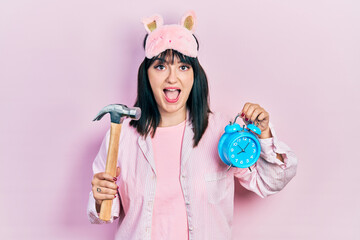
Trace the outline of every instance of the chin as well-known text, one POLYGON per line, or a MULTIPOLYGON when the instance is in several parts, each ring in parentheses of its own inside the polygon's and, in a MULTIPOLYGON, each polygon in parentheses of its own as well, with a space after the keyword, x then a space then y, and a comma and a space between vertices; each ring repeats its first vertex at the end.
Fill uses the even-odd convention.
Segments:
POLYGON ((173 104, 175 105, 169 106, 169 105, 162 108, 163 111, 167 113, 175 113, 182 110, 185 106, 186 109, 186 106, 185 105, 175 104, 177 105, 173 104))

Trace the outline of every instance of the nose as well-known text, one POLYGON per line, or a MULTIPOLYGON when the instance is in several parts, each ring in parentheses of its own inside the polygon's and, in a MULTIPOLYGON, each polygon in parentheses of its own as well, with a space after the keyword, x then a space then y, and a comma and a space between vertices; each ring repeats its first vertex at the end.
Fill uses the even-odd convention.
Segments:
POLYGON ((170 83, 176 83, 178 80, 176 70, 177 69, 173 66, 172 65, 169 69, 169 74, 167 78, 167 82, 170 83))

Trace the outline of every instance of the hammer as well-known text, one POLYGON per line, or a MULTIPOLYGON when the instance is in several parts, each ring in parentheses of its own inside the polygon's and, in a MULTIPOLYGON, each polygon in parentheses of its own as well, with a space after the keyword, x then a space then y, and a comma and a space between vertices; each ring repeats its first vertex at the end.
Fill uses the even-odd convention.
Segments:
MULTIPOLYGON (((135 120, 139 120, 141 116, 141 109, 136 107, 129 108, 125 105, 119 104, 110 104, 102 109, 97 115, 93 121, 100 120, 105 114, 110 113, 111 121, 110 135, 110 139, 107 158, 105 172, 109 174, 114 177, 116 176, 117 159, 118 155, 119 141, 121 129, 122 124, 125 117, 130 117, 135 120)), ((110 221, 111 216, 112 200, 103 200, 101 204, 100 213, 99 219, 106 221, 110 221)))

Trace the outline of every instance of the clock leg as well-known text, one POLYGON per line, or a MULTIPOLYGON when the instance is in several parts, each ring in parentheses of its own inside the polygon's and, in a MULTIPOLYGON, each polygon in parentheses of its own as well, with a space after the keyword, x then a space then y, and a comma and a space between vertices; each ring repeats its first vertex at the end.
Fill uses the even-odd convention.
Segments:
POLYGON ((230 165, 227 170, 227 173, 229 171, 232 166, 233 165, 230 165))

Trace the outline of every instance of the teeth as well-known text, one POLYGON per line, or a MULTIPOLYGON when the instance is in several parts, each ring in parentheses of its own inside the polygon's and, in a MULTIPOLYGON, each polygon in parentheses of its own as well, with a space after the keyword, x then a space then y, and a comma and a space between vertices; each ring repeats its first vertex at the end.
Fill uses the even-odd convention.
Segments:
POLYGON ((178 91, 178 89, 164 89, 167 91, 172 91, 170 92, 178 91))

